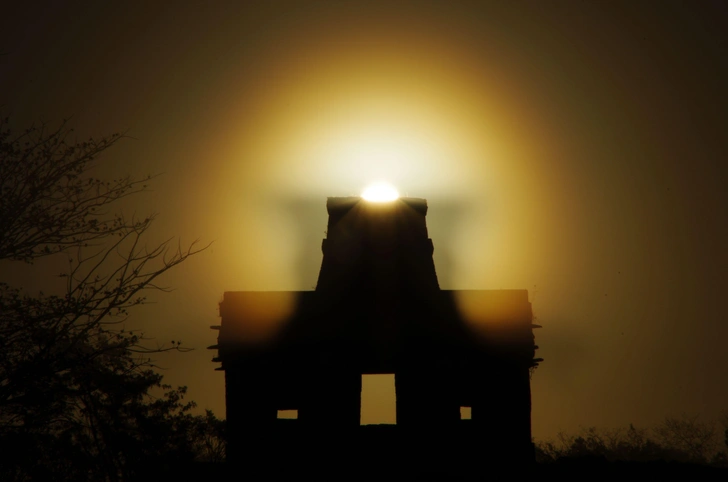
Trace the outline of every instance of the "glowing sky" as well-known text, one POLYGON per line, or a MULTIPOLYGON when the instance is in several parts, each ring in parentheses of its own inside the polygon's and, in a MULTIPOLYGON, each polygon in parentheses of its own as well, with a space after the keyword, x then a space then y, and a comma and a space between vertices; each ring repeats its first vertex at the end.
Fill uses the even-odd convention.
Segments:
MULTIPOLYGON (((126 208, 160 212, 153 236, 216 241, 212 248, 181 266, 165 281, 177 290, 135 313, 133 321, 161 339, 180 338, 196 352, 161 358, 169 383, 188 385, 191 399, 224 415, 223 380, 204 347, 215 343, 218 304, 224 291, 311 289, 316 281, 326 223, 326 196, 358 195, 369 182, 387 179, 404 195, 429 199, 428 225, 441 287, 456 289, 527 288, 541 329, 536 334, 543 362, 533 377, 533 425, 536 438, 584 426, 647 425, 683 411, 711 418, 728 409, 725 351, 728 323, 722 305, 728 269, 728 175, 728 97, 728 7, 721 3, 621 2, 434 2, 241 2, 237 5, 153 6, 137 1, 111 6, 50 2, 11 7, 0 20, 0 107, 20 127, 39 120, 57 122, 69 115, 80 137, 126 130, 131 137, 105 155, 104 175, 163 173, 149 193, 126 208)), ((387 421, 387 411, 365 402, 365 422, 387 421)), ((365 401, 391 390, 369 379, 365 401)), ((24 279, 28 286, 43 282, 37 277, 24 279)))

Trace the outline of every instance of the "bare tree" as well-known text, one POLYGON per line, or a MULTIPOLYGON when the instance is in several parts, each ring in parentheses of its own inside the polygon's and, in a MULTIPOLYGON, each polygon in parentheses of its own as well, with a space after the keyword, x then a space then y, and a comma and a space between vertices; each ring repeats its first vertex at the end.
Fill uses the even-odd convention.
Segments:
POLYGON ((152 218, 126 221, 119 212, 110 214, 107 209, 123 198, 145 189, 150 176, 139 180, 129 177, 107 181, 91 176, 97 157, 124 137, 119 133, 99 139, 91 138, 82 142, 68 142, 73 129, 68 128, 65 120, 57 129, 50 129, 45 125, 30 127, 17 136, 8 128, 9 117, 0 121, 0 244, 0 258, 30 262, 40 257, 106 240, 110 235, 126 233, 131 230, 144 231, 150 224, 152 218))
MULTIPOLYGON (((145 291, 167 289, 158 283, 161 275, 207 247, 172 245, 172 239, 148 248, 143 238, 156 216, 129 219, 114 211, 121 199, 144 190, 149 177, 138 180, 129 176, 107 182, 90 175, 100 155, 121 139, 121 134, 81 142, 69 141, 72 131, 65 123, 53 130, 44 125, 32 127, 18 135, 12 134, 7 117, 0 122, 0 262, 9 271, 14 263, 28 265, 43 257, 66 253, 70 268, 59 276, 65 277, 65 291, 56 294, 28 293, 6 282, 0 283, 0 439, 22 448, 24 439, 30 444, 43 443, 55 477, 80 477, 72 462, 63 467, 60 460, 82 459, 94 466, 80 471, 109 481, 124 478, 132 443, 120 443, 119 432, 140 433, 139 418, 181 422, 191 406, 180 403, 184 388, 169 392, 167 406, 154 401, 149 392, 153 387, 163 387, 160 376, 154 372, 150 354, 171 350, 182 350, 179 340, 168 345, 150 345, 143 333, 124 330, 129 308, 146 303, 145 291)), ((46 468, 36 461, 35 473, 14 472, 0 476, 47 478, 46 468)))

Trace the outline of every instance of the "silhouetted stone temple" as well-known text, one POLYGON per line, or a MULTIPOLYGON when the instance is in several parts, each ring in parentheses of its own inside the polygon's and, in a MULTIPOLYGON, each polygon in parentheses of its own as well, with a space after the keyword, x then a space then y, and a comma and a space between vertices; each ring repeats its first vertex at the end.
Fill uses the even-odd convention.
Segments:
POLYGON ((327 199, 328 231, 322 245, 323 259, 315 291, 259 292, 226 292, 220 306, 221 325, 211 327, 219 330, 216 361, 225 372, 228 437, 228 460, 245 464, 275 464, 274 460, 289 460, 289 454, 302 454, 297 464, 315 463, 316 454, 323 459, 355 462, 356 457, 392 457, 405 446, 434 463, 461 457, 471 460, 527 462, 532 460, 530 373, 540 360, 535 355, 531 305, 526 290, 440 290, 433 260, 433 245, 426 228, 427 201, 423 199, 403 198, 391 202, 373 203, 358 197, 333 197, 327 199), (394 374, 396 397, 396 426, 360 426, 362 374, 394 374), (297 420, 278 420, 278 410, 298 410, 297 420), (471 407, 471 420, 461 420, 460 407, 471 407))

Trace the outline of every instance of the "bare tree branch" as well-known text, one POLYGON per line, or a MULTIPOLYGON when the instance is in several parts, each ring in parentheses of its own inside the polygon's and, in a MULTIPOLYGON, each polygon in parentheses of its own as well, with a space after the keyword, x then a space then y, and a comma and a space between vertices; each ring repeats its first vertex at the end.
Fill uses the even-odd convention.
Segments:
POLYGON ((145 190, 152 175, 137 180, 129 176, 107 181, 93 177, 91 173, 97 157, 125 136, 120 132, 97 140, 92 138, 82 142, 72 142, 67 139, 73 131, 65 121, 55 130, 48 131, 46 125, 32 126, 15 137, 7 126, 9 120, 5 118, 0 123, 0 199, 4 200, 0 207, 0 259, 10 259, 30 262, 40 257, 105 240, 108 236, 148 225, 152 219, 126 221, 120 214, 109 214, 108 208, 121 199, 145 190))
MULTIPOLYGON (((191 434, 209 423, 185 413, 195 404, 181 402, 186 389, 165 386, 150 355, 168 351, 189 351, 178 341, 165 345, 155 344, 141 332, 124 328, 130 308, 147 303, 146 291, 168 291, 158 280, 169 270, 210 246, 194 242, 184 249, 179 243, 172 249, 172 238, 150 247, 143 240, 156 215, 126 218, 120 213, 109 214, 122 198, 144 191, 151 176, 138 180, 128 176, 106 182, 90 175, 98 156, 125 136, 121 134, 79 142, 69 142, 71 131, 64 121, 55 131, 43 123, 14 136, 8 128, 8 119, 0 120, 0 261, 26 264, 48 255, 66 253, 69 263, 68 271, 59 275, 65 278, 65 293, 31 295, 0 281, 0 443, 18 439, 19 434, 32 435, 33 445, 43 444, 44 463, 29 459, 26 468, 32 478, 47 478, 34 467, 51 467, 55 476, 74 480, 92 475, 94 480, 120 480, 132 477, 134 464, 151 455, 159 456, 160 444, 153 440, 155 430, 165 430, 166 443, 162 450, 192 450, 191 434), (158 387, 167 391, 164 398, 151 397, 150 390, 158 387), (79 457, 84 458, 86 466, 76 467, 79 457)), ((219 453, 220 447, 213 440, 195 450, 219 453)), ((0 468, 7 461, 0 452, 0 468)), ((220 444, 219 431, 212 435, 220 444)), ((25 450, 15 454, 22 459, 25 450)))

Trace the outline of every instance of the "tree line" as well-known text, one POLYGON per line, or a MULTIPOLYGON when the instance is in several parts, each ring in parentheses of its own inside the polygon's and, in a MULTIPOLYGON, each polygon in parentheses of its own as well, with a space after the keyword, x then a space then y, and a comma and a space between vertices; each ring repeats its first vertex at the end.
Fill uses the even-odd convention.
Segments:
POLYGON ((559 433, 555 439, 543 441, 536 444, 536 457, 538 462, 549 463, 566 459, 597 458, 612 462, 617 461, 644 462, 660 461, 728 467, 728 415, 720 422, 715 421, 711 422, 702 421, 698 415, 667 416, 661 423, 650 429, 638 428, 631 424, 627 427, 612 429, 583 428, 578 434, 559 433))

